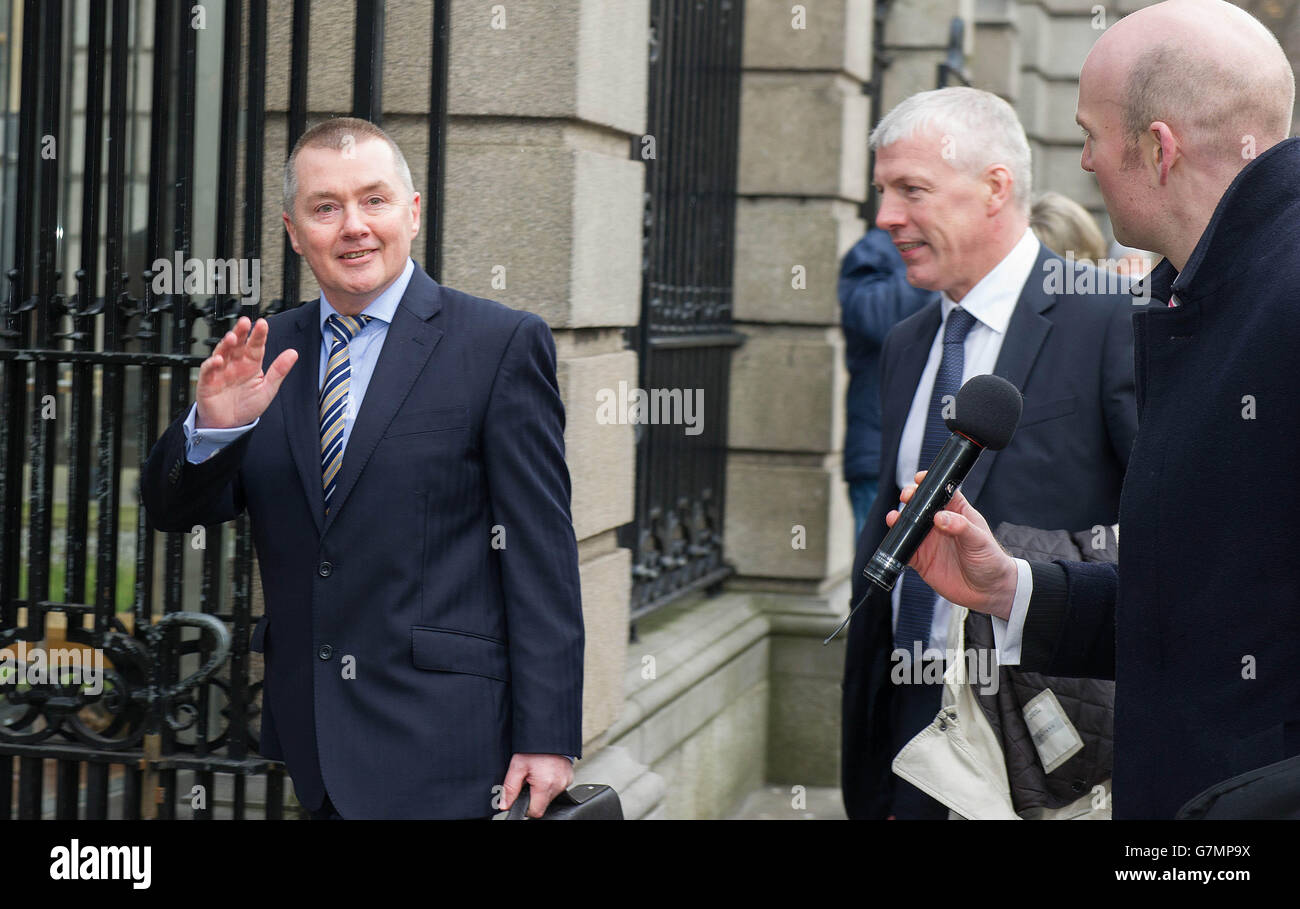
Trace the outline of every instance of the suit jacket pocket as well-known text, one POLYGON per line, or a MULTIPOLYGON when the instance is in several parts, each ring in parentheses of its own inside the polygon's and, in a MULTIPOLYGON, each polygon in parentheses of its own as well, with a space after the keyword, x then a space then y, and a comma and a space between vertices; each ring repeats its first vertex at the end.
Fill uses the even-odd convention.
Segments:
POLYGON ((418 669, 476 675, 499 680, 504 682, 509 680, 507 649, 505 643, 488 637, 458 631, 428 627, 412 626, 413 663, 418 669))
POLYGON ((1027 401, 1017 428, 1022 429, 1034 424, 1043 422, 1076 412, 1077 396, 1071 395, 1056 400, 1041 402, 1035 402, 1027 401))
POLYGON ((469 428, 469 409, 463 405, 450 407, 407 411, 399 411, 391 421, 385 435, 387 437, 437 432, 469 428))

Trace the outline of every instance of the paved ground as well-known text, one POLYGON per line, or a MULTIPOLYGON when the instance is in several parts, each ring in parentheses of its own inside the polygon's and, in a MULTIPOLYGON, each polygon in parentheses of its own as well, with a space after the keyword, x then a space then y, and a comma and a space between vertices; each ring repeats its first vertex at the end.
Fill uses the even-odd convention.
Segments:
MULTIPOLYGON (((206 800, 212 808, 215 819, 229 819, 233 817, 234 778, 231 774, 218 773, 215 777, 215 790, 206 800)), ((108 789, 108 818, 115 820, 125 817, 124 794, 124 768, 120 765, 111 765, 108 789)), ((193 815, 195 773, 180 769, 177 773, 176 786, 179 795, 175 802, 177 819, 191 819, 193 815)), ((264 816, 266 777, 261 775, 254 775, 247 778, 245 789, 246 817, 261 820, 264 816)), ((42 817, 47 820, 56 818, 57 798, 57 766, 54 760, 44 760, 44 767, 42 796, 42 817)), ((86 796, 85 789, 86 771, 82 768, 78 815, 84 818, 86 811, 86 796)), ((12 796, 15 816, 18 803, 19 774, 14 771, 12 796)), ((285 806, 285 816, 290 819, 297 808, 296 801, 290 796, 289 801, 293 807, 285 806)), ((290 790, 290 784, 286 777, 285 789, 290 790)), ((15 771, 19 763, 15 760, 15 771)))
POLYGON ((847 820, 839 787, 798 787, 790 785, 769 785, 750 793, 730 819, 791 820, 847 820))

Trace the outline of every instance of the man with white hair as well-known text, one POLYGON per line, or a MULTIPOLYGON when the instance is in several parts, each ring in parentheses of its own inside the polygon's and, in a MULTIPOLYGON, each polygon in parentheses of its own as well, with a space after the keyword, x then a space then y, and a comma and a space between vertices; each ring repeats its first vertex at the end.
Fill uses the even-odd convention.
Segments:
POLYGON ((1133 818, 1172 817, 1187 805, 1189 817, 1275 816, 1294 809, 1300 794, 1300 689, 1300 567, 1285 523, 1300 510, 1294 451, 1300 408, 1291 365, 1300 342, 1300 311, 1294 301, 1300 277, 1300 139, 1288 138, 1295 96, 1294 74, 1275 38, 1247 13, 1219 0, 1172 0, 1132 13, 1100 36, 1081 71, 1077 120, 1086 133, 1081 166, 1095 173, 1119 240, 1166 256, 1146 280, 1151 303, 1133 316, 1140 421, 1120 508, 1125 537, 1118 567, 1011 559, 995 542, 982 515, 960 493, 942 513, 912 563, 935 589, 951 600, 994 616, 1001 661, 1058 672, 1113 673, 1116 683, 1114 815, 1133 818))
POLYGON ((882 437, 880 489, 860 537, 853 577, 853 603, 870 597, 851 623, 844 676, 842 778, 846 808, 852 818, 943 818, 947 808, 890 773, 890 761, 903 745, 934 720, 940 706, 942 661, 951 608, 909 570, 890 595, 874 589, 861 572, 886 531, 885 516, 916 471, 927 466, 950 435, 943 422, 959 386, 973 375, 995 373, 1014 383, 1025 395, 1023 419, 1011 444, 1001 452, 985 452, 963 488, 997 523, 1007 521, 1042 529, 1074 531, 1115 524, 1122 480, 1135 430, 1129 294, 1093 292, 1105 282, 1089 265, 1071 266, 1040 243, 1030 229, 1031 158, 1024 130, 1006 101, 972 88, 950 88, 913 95, 888 113, 869 138, 876 155, 874 179, 881 199, 875 224, 887 231, 902 256, 911 285, 941 292, 939 298, 893 328, 881 356, 882 437), (895 671, 909 660, 911 671, 895 671))

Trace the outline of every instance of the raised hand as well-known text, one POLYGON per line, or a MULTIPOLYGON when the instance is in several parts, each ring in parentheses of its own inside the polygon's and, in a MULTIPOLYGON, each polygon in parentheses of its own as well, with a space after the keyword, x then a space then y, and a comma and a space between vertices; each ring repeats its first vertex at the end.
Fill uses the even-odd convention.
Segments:
POLYGON ((224 336, 200 367, 196 396, 196 428, 229 428, 245 425, 260 417, 276 394, 283 380, 298 358, 297 350, 289 349, 282 352, 264 374, 262 368, 269 326, 265 319, 261 319, 253 326, 247 317, 241 317, 233 329, 224 336))
MULTIPOLYGON (((1014 559, 998 544, 982 515, 968 503, 959 489, 944 509, 935 515, 935 531, 928 534, 909 563, 936 593, 953 603, 1003 618, 1009 617, 1016 590, 1018 574, 1014 559)), ((908 503, 918 487, 910 484, 900 495, 901 502, 908 503)), ((892 528, 900 513, 893 509, 886 516, 886 524, 892 528)), ((918 485, 925 475, 923 470, 914 476, 918 485)))

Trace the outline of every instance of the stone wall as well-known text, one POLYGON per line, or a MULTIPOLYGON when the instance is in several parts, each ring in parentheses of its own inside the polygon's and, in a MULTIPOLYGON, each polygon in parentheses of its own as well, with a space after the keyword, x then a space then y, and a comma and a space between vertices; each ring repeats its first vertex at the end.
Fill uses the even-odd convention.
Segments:
POLYGON ((840 258, 864 231, 857 209, 865 197, 868 100, 862 89, 870 70, 870 2, 846 0, 799 6, 806 14, 792 17, 790 4, 776 0, 750 0, 746 14, 736 230, 735 319, 748 340, 734 355, 730 410, 726 532, 727 554, 740 575, 733 588, 821 593, 848 575, 852 557, 852 527, 842 475, 843 399, 847 387, 836 287, 840 258))
MULTIPOLYGON (((997 93, 1012 103, 1025 127, 1034 159, 1034 191, 1054 190, 1074 199, 1094 214, 1108 240, 1112 238, 1108 218, 1094 177, 1081 169, 1082 133, 1074 119, 1078 95, 1078 77, 1086 56, 1104 30, 1129 13, 1153 4, 1151 0, 1113 0, 1101 4, 1091 0, 974 0, 974 39, 969 66, 975 86, 997 93)), ((1265 8, 1255 12, 1271 27, 1279 24, 1265 8)))
POLYGON ((735 276, 736 319, 748 342, 734 356, 730 413, 726 533, 727 553, 739 573, 729 589, 744 592, 769 622, 767 780, 812 786, 838 784, 840 679, 843 661, 843 639, 826 648, 820 643, 845 613, 853 551, 853 523, 842 466, 847 379, 836 289, 840 259, 866 230, 858 212, 866 196, 869 96, 863 92, 871 73, 872 5, 868 0, 847 0, 799 5, 803 16, 792 15, 792 4, 773 0, 750 0, 747 6, 742 95, 735 276))
POLYGON ((951 19, 956 15, 966 22, 964 46, 967 71, 974 87, 994 92, 1012 104, 1024 125, 1033 157, 1034 192, 1053 190, 1064 194, 1091 210, 1109 237, 1108 220, 1094 178, 1079 167, 1083 136, 1074 121, 1079 71, 1096 38, 1123 15, 1150 3, 1132 0, 1099 4, 1091 0, 903 0, 892 5, 885 29, 885 43, 891 62, 883 78, 883 113, 909 95, 937 87, 937 64, 944 59, 951 19))
POLYGON ((566 455, 573 484, 572 509, 579 550, 586 637, 584 741, 592 741, 621 711, 630 583, 630 553, 616 545, 614 529, 632 519, 635 460, 632 426, 596 423, 596 390, 636 382, 638 357, 624 345, 623 328, 639 321, 643 164, 631 158, 631 141, 645 132, 648 0, 561 0, 545 4, 508 3, 499 18, 488 4, 452 3, 443 281, 453 287, 543 315, 552 327, 557 345, 558 377, 566 407, 566 455))

